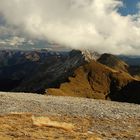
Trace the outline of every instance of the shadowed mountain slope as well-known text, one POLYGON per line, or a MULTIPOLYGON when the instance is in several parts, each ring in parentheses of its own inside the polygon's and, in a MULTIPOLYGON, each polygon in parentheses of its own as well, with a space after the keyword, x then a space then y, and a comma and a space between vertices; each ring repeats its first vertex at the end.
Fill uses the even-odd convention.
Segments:
POLYGON ((125 62, 118 57, 114 55, 110 54, 104 54, 96 61, 100 62, 100 63, 105 65, 109 67, 119 71, 123 71, 128 73, 137 79, 140 80, 140 65, 138 65, 138 61, 137 58, 135 63, 134 59, 132 62, 134 61, 134 63, 132 66, 131 62, 131 58, 130 61, 130 65, 129 63, 129 59, 125 62))
POLYGON ((73 50, 67 54, 67 57, 63 57, 54 59, 54 62, 52 58, 51 57, 50 61, 46 60, 42 65, 41 64, 37 71, 32 73, 29 77, 25 78, 18 87, 13 90, 13 91, 17 91, 32 92, 44 93, 45 89, 48 88, 55 88, 60 86, 61 84, 69 81, 68 77, 73 76, 75 70, 79 67, 89 62, 90 59, 94 59, 93 55, 89 54, 91 53, 84 52, 77 50, 73 50), (50 62, 50 64, 49 65, 46 63, 50 62))
POLYGON ((140 72, 137 66, 133 67, 128 65, 117 57, 110 54, 104 54, 100 56, 98 53, 85 50, 73 50, 70 52, 64 52, 42 51, 11 51, 7 50, 5 51, 1 51, 0 54, 1 61, 0 62, 0 90, 3 91, 29 92, 44 94, 58 95, 80 97, 100 99, 106 99, 118 101, 123 101, 127 102, 140 103, 139 98, 140 89, 139 87, 140 83, 138 80, 137 75, 140 72))
MULTIPOLYGON (((84 97, 88 98, 103 99, 109 99, 118 101, 122 101, 131 102, 131 97, 135 99, 135 95, 137 95, 136 97, 140 96, 139 91, 140 93, 140 87, 139 89, 140 82, 135 80, 134 78, 127 73, 126 73, 122 71, 117 71, 99 63, 94 61, 91 61, 91 62, 82 66, 75 71, 75 73, 74 77, 70 77, 69 79, 71 81, 66 83, 61 84, 60 88, 58 89, 48 89, 48 93, 52 95, 72 96, 84 97), (128 97, 129 98, 125 98, 124 94, 122 94, 120 93, 125 93, 128 97), (135 88, 135 93, 132 92, 132 89, 135 88), (136 83, 138 84, 133 84, 136 83)), ((139 99, 135 101, 133 99, 133 102, 138 103, 140 103, 140 97, 139 99)))
POLYGON ((107 65, 107 66, 119 71, 123 71, 128 72, 128 66, 129 68, 128 64, 127 64, 123 61, 117 57, 111 54, 105 54, 101 55, 102 56, 98 59, 98 63, 99 62, 102 64, 107 65))

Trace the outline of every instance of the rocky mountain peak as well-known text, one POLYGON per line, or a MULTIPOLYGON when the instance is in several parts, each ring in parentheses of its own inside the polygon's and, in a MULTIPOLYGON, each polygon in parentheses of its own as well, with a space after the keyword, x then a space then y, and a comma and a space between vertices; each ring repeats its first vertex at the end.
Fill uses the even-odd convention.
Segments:
POLYGON ((81 50, 82 54, 84 57, 86 61, 95 60, 97 60, 100 56, 100 54, 94 51, 87 50, 85 49, 86 50, 81 50))
POLYGON ((92 60, 97 60, 100 56, 100 54, 96 52, 84 49, 82 50, 72 50, 70 53, 70 57, 73 57, 78 56, 82 58, 87 62, 90 62, 92 60))

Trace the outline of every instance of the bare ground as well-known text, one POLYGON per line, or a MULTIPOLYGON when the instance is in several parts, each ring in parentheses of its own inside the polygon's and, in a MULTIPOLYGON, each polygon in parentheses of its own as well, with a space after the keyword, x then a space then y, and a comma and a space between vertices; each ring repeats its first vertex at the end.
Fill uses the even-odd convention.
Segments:
POLYGON ((84 140, 105 140, 140 140, 140 106, 133 104, 121 103, 106 101, 79 98, 65 97, 58 97, 38 95, 34 94, 14 93, 0 93, 0 140, 49 140, 53 139, 64 140, 71 140, 75 139, 84 140))

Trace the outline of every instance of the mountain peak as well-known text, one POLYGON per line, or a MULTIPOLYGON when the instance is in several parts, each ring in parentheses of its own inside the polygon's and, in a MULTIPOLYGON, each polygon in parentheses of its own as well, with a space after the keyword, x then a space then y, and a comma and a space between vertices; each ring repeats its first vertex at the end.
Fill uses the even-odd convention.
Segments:
POLYGON ((100 56, 100 54, 96 52, 85 49, 81 49, 83 50, 72 50, 70 53, 71 58, 73 56, 74 56, 78 55, 82 57, 82 59, 83 57, 85 61, 90 62, 92 60, 97 60, 100 56))
POLYGON ((100 54, 94 51, 89 51, 91 50, 83 49, 85 50, 81 50, 82 54, 84 57, 86 61, 95 60, 97 60, 100 56, 100 54))
POLYGON ((116 70, 119 70, 127 72, 129 66, 123 61, 116 56, 115 55, 104 53, 106 54, 102 54, 100 58, 99 57, 98 62, 103 63, 101 64, 107 65, 107 66, 112 68, 116 70))

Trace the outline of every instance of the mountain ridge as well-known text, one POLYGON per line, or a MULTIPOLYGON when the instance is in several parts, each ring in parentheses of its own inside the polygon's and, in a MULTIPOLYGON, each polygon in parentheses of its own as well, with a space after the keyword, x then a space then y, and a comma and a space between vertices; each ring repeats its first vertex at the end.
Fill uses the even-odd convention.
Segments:
POLYGON ((80 50, 73 50, 69 52, 58 52, 46 51, 35 51, 27 52, 29 51, 22 52, 18 51, 12 52, 6 51, 0 52, 0 57, 6 61, 1 61, 0 66, 0 90, 6 91, 25 92, 30 92, 42 94, 62 95, 69 96, 74 96, 89 98, 104 99, 120 101, 133 102, 129 99, 132 98, 134 103, 139 103, 140 101, 138 100, 135 102, 133 97, 136 95, 136 97, 139 97, 139 79, 134 75, 138 75, 139 70, 132 68, 130 73, 130 66, 120 59, 113 55, 109 54, 105 54, 101 55, 97 53, 92 51, 80 50), (129 91, 133 92, 132 89, 137 89, 136 93, 129 93, 129 91), (126 98, 128 100, 123 100, 122 98, 126 98), (16 83, 13 86, 12 83, 16 83))

